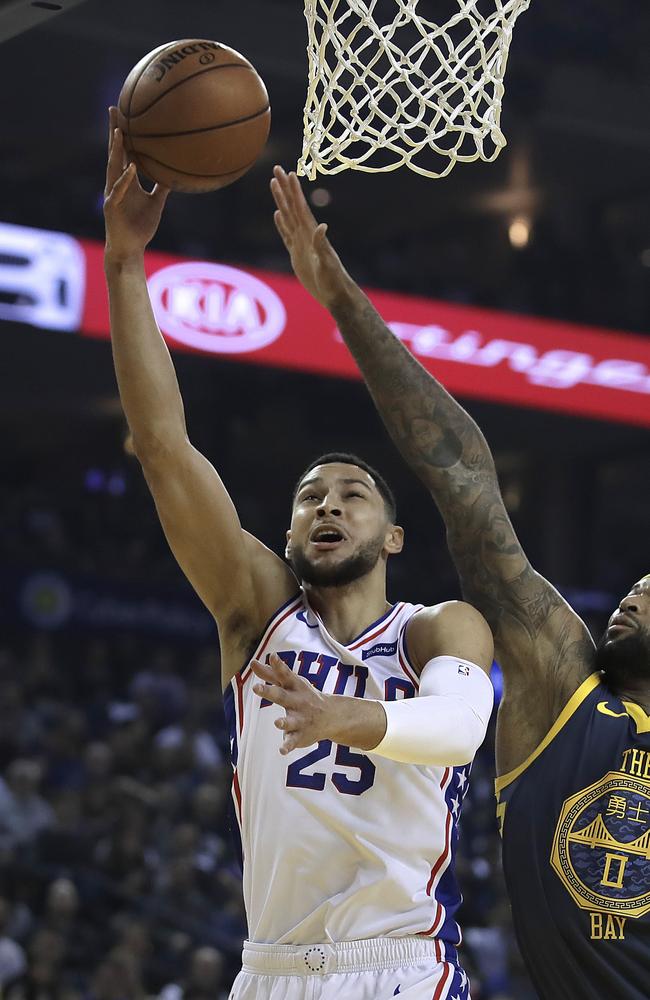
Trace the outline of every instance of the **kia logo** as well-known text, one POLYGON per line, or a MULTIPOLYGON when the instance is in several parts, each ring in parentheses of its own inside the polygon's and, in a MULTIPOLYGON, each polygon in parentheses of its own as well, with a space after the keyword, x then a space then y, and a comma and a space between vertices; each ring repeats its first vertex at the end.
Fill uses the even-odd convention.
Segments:
POLYGON ((241 270, 224 265, 204 262, 188 262, 168 266, 154 273, 147 282, 155 315, 162 332, 170 338, 201 351, 218 354, 246 353, 260 350, 275 341, 283 332, 286 322, 286 310, 279 296, 261 280, 241 270))

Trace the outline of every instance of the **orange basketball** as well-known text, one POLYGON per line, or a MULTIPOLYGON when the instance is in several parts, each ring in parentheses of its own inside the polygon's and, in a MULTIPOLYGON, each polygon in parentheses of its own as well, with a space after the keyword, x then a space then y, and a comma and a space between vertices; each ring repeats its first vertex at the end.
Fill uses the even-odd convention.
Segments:
POLYGON ((214 190, 230 184, 247 172, 257 159, 267 140, 270 124, 269 98, 264 83, 252 65, 240 54, 227 46, 210 40, 190 39, 164 44, 148 54, 131 70, 122 88, 118 103, 118 124, 124 134, 126 151, 141 172, 151 179, 177 191, 196 193, 214 190))

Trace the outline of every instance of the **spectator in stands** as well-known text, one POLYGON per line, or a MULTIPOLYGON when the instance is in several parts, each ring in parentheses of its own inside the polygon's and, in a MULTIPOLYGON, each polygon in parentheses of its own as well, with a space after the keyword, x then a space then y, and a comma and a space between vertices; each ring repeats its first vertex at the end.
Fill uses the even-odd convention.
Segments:
POLYGON ((0 896, 0 988, 2 992, 25 972, 26 966, 26 958, 24 950, 17 942, 7 935, 7 927, 10 909, 8 901, 0 896))
POLYGON ((142 982, 137 960, 131 952, 122 946, 114 949, 97 966, 93 975, 89 991, 84 996, 83 1000, 145 1000, 146 991, 142 982))
POLYGON ((16 848, 32 844, 42 831, 53 825, 54 821, 53 807, 38 793, 42 778, 42 769, 37 761, 25 758, 18 758, 11 763, 5 773, 5 778, 0 778, 0 851, 5 854, 14 852, 16 848))
POLYGON ((158 996, 158 1000, 226 1000, 227 993, 221 989, 224 967, 223 956, 216 948, 205 946, 195 950, 191 955, 189 961, 189 968, 186 976, 181 982, 168 985, 161 990, 158 996))

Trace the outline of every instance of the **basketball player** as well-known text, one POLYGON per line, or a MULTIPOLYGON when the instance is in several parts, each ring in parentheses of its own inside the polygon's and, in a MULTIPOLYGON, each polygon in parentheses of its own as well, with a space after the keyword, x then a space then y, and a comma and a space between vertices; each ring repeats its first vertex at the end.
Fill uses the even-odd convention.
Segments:
POLYGON ((517 935, 529 972, 542 1000, 648 1000, 650 987, 650 575, 635 583, 614 611, 597 650, 582 620, 545 579, 531 567, 516 537, 500 495, 494 463, 485 439, 472 419, 391 333, 364 294, 347 274, 327 238, 325 226, 315 223, 295 175, 276 167, 272 188, 277 206, 276 224, 291 256, 294 271, 307 290, 331 312, 359 366, 385 424, 400 451, 431 492, 445 522, 449 546, 468 601, 481 610, 492 627, 506 685, 497 727, 497 810, 502 827, 504 865, 517 935))
POLYGON ((147 194, 124 159, 122 135, 112 129, 106 188, 106 262, 115 368, 132 439, 173 554, 218 624, 226 708, 234 766, 233 796, 243 844, 245 901, 250 936, 232 995, 237 1000, 448 1000, 469 1000, 469 984, 455 953, 461 936, 453 915, 461 901, 452 870, 460 811, 472 758, 483 740, 494 700, 488 673, 494 656, 491 632, 483 617, 466 603, 450 602, 429 608, 386 600, 386 563, 404 543, 392 493, 379 474, 356 456, 331 453, 312 462, 296 484, 284 561, 243 530, 233 504, 214 468, 188 442, 182 403, 171 359, 153 317, 145 280, 143 254, 158 225, 167 194, 160 186, 147 194))

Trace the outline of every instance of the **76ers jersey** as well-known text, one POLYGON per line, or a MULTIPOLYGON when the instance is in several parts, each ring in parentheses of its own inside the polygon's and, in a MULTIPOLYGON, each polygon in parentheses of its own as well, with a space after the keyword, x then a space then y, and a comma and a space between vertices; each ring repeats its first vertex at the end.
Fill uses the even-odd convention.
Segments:
MULTIPOLYGON (((283 756, 279 752, 283 734, 273 725, 284 711, 253 693, 255 677, 249 664, 234 677, 224 697, 234 765, 233 798, 242 841, 244 894, 250 941, 271 944, 309 944, 391 936, 428 935, 454 947, 461 939, 454 915, 461 901, 453 871, 461 804, 467 790, 469 767, 428 767, 399 763, 326 740, 283 756)), ((388 701, 416 696, 419 678, 409 662, 404 635, 408 621, 422 607, 399 602, 347 646, 334 639, 301 594, 281 607, 270 621, 254 655, 266 663, 274 651, 292 669, 324 693, 388 701)))

